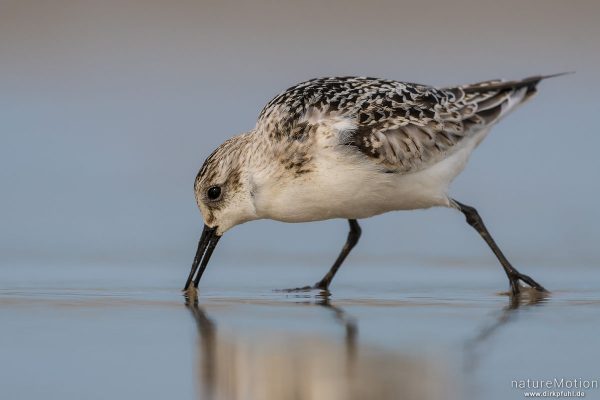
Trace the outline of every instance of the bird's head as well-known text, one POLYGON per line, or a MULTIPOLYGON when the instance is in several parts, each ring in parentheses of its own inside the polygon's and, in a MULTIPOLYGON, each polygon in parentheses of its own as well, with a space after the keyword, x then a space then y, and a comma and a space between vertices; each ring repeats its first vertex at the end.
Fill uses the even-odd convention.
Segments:
POLYGON ((234 226, 257 218, 254 202, 254 190, 251 175, 249 168, 252 154, 246 146, 247 140, 246 135, 240 135, 227 141, 220 146, 206 159, 195 180, 194 189, 197 204, 202 214, 205 223, 191 271, 185 286, 186 291, 193 279, 196 287, 218 241, 225 232, 234 226))

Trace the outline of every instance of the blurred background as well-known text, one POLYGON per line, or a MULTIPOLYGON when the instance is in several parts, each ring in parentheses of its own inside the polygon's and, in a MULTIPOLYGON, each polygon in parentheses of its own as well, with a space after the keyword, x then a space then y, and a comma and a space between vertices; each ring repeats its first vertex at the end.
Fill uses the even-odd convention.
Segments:
MULTIPOLYGON (((252 128, 262 106, 280 91, 300 81, 326 75, 366 75, 442 86, 496 78, 515 78, 574 70, 576 74, 542 82, 538 97, 501 122, 473 156, 464 173, 456 181, 451 193, 458 199, 477 207, 500 244, 515 260, 543 263, 598 263, 599 215, 597 204, 600 135, 594 119, 598 115, 600 4, 596 1, 479 1, 437 2, 360 1, 244 2, 212 1, 68 1, 0 1, 0 169, 1 193, 0 261, 3 265, 68 263, 81 264, 112 262, 169 264, 175 274, 186 274, 203 223, 192 194, 193 179, 206 156, 225 139, 252 128)), ((489 250, 456 212, 441 209, 421 212, 386 214, 364 222, 364 239, 349 262, 366 257, 401 265, 404 260, 495 262, 489 250)), ((334 257, 346 236, 346 223, 340 220, 298 225, 261 221, 234 228, 222 241, 212 265, 226 259, 234 263, 249 259, 282 262, 291 256, 321 263, 334 257)))
POLYGON ((512 379, 597 378, 599 351, 596 341, 600 301, 599 134, 596 119, 600 114, 600 2, 595 0, 423 1, 268 1, 0 0, 0 355, 0 387, 5 398, 104 399, 108 398, 295 399, 399 398, 410 400, 483 398, 493 400, 524 397, 511 383, 512 379), (302 224, 257 221, 234 228, 222 240, 202 281, 198 304, 182 298, 180 290, 187 275, 203 224, 193 196, 193 181, 206 156, 225 139, 253 128, 261 107, 283 89, 309 78, 333 75, 364 75, 443 86, 499 78, 514 79, 567 71, 577 73, 541 82, 538 96, 502 121, 480 146, 450 192, 457 200, 477 207, 493 235, 515 265, 552 290, 551 295, 512 301, 498 293, 509 287, 495 257, 458 212, 447 209, 391 213, 363 221, 363 238, 333 282, 331 299, 312 293, 286 294, 272 289, 309 284, 324 275, 346 238, 347 223, 339 220, 302 224))

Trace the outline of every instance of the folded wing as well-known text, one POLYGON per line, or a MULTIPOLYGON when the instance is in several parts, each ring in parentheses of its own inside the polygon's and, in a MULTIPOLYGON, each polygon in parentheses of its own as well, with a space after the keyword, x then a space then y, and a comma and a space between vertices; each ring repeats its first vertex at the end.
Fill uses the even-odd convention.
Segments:
MULTIPOLYGON (((342 136, 342 144, 353 146, 365 155, 377 162, 388 172, 414 172, 425 168, 449 156, 460 147, 464 140, 491 126, 510 111, 533 95, 537 84, 543 77, 535 77, 519 81, 504 82, 500 81, 487 81, 474 84, 438 89, 417 85, 412 89, 416 94, 399 103, 376 102, 360 111, 355 119, 356 129, 350 133, 342 136)), ((393 92, 386 97, 394 97, 393 92)))
POLYGON ((459 149, 464 140, 489 127, 536 92, 536 84, 545 77, 538 76, 516 81, 506 81, 494 80, 453 87, 439 88, 418 84, 363 77, 335 77, 314 79, 291 87, 276 97, 262 110, 257 123, 257 130, 266 134, 274 141, 291 142, 302 142, 315 135, 319 127, 334 130, 340 145, 352 147, 387 172, 405 173, 418 171, 443 159, 459 149))

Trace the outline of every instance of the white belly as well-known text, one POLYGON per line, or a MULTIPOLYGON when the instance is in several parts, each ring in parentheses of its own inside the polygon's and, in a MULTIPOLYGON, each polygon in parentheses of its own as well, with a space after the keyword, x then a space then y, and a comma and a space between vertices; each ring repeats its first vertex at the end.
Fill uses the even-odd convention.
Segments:
POLYGON ((284 182, 261 195, 262 201, 257 210, 261 218, 267 218, 287 222, 304 222, 336 218, 357 219, 365 218, 395 210, 408 210, 450 205, 447 193, 448 188, 453 179, 462 171, 472 151, 481 140, 481 136, 477 135, 469 140, 449 157, 421 171, 405 174, 383 173, 370 164, 370 160, 337 155, 333 157, 320 157, 317 161, 317 167, 314 172, 302 177, 284 182))

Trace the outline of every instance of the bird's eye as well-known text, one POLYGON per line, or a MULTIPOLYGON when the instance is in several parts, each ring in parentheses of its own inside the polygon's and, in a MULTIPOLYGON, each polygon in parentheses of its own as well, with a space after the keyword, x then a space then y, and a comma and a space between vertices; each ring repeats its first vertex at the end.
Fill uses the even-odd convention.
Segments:
POLYGON ((207 192, 207 195, 210 200, 215 200, 219 198, 221 194, 221 188, 218 186, 213 186, 209 188, 207 192))

